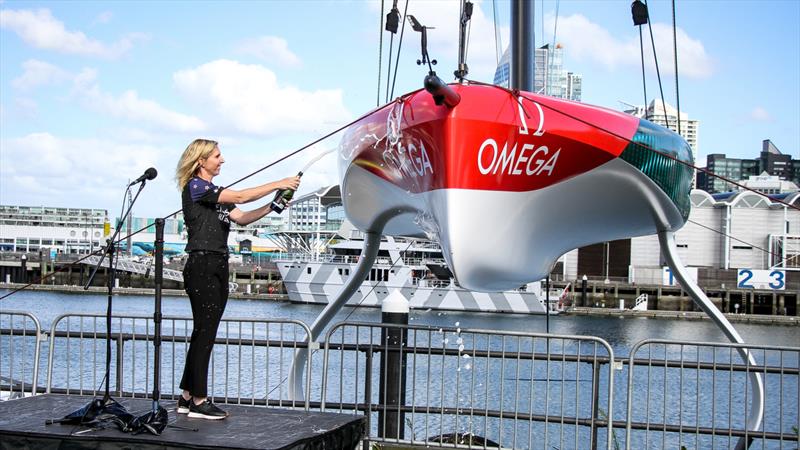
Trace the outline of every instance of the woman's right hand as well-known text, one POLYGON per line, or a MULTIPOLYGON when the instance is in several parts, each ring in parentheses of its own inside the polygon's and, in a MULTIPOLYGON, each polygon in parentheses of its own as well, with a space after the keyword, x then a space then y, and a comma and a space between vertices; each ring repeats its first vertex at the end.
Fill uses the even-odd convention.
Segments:
POLYGON ((299 186, 300 182, 300 176, 294 176, 292 177, 288 177, 278 181, 277 183, 278 189, 282 190, 286 189, 297 190, 299 186))

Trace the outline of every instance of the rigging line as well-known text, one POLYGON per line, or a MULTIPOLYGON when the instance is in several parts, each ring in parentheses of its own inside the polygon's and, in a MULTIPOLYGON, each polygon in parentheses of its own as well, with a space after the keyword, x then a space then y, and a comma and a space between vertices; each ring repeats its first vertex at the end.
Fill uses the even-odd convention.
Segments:
MULTIPOLYGON (((560 0, 556 0, 556 7, 554 23, 554 27, 552 45, 552 57, 548 57, 548 69, 547 73, 548 77, 552 82, 553 72, 553 66, 555 57, 556 45, 557 29, 559 12, 560 0)), ((542 9, 542 17, 544 12, 542 9)))
MULTIPOLYGON (((794 205, 777 198, 771 198, 762 193, 728 178, 714 173, 705 168, 699 167, 679 159, 677 157, 652 147, 644 143, 636 142, 619 134, 561 110, 545 103, 537 104, 554 112, 582 123, 588 126, 604 132, 616 138, 651 151, 683 165, 702 172, 736 186, 742 189, 762 196, 775 203, 779 203, 793 209, 800 211, 800 207, 794 205)), ((472 84, 485 86, 500 89, 507 92, 511 95, 532 102, 536 102, 533 99, 520 95, 519 91, 515 91, 504 87, 478 81, 474 80, 467 80, 472 84)), ((524 107, 523 110, 528 117, 527 112, 524 107)))
POLYGON ((384 103, 388 103, 389 97, 389 86, 390 82, 389 78, 391 73, 392 65, 393 43, 394 33, 392 33, 390 37, 390 46, 388 58, 387 75, 385 97, 384 103))
POLYGON ((466 42, 464 52, 464 60, 465 68, 467 65, 467 57, 469 50, 469 46, 471 34, 471 28, 472 20, 469 20, 468 24, 467 25, 466 38, 466 42))
POLYGON ((639 25, 640 48, 642 68, 642 75, 643 89, 644 101, 643 106, 644 104, 645 116, 648 103, 646 89, 645 63, 643 49, 642 25, 639 25))
POLYGON ((383 18, 384 4, 384 0, 381 0, 381 12, 379 20, 379 49, 377 86, 377 90, 376 107, 380 105, 380 91, 381 81, 382 59, 383 47, 382 49, 383 33, 383 18))
MULTIPOLYGON (((348 127, 358 122, 373 113, 375 111, 369 111, 352 121, 321 137, 287 154, 267 165, 233 182, 225 187, 231 187, 269 168, 286 160, 328 138, 342 131, 348 127)), ((106 250, 101 249, 93 252, 71 263, 66 267, 38 279, 37 282, 41 282, 58 273, 76 265, 92 256, 96 256, 106 250)), ((112 244, 117 244, 156 225, 152 223, 126 236, 120 238, 112 244)), ((29 283, 16 289, 1 297, 0 300, 4 299, 35 284, 36 283, 29 283)), ((172 217, 181 212, 183 209, 179 209, 163 217, 165 219, 172 217)), ((412 95, 418 91, 407 94, 412 95)))
POLYGON ((681 134, 681 122, 679 92, 678 67, 677 45, 676 22, 676 9, 675 0, 672 0, 672 8, 673 30, 674 61, 675 75, 675 88, 676 92, 677 114, 677 126, 678 134, 681 134))
MULTIPOLYGON (((555 19, 553 35, 553 46, 555 47, 556 42, 557 30, 558 20, 559 16, 559 12, 560 0, 556 0, 555 19)), ((544 14, 542 9, 542 13, 543 19, 541 20, 544 20, 544 14)))
POLYGON ((500 58, 500 46, 498 38, 497 20, 496 7, 496 0, 492 0, 493 23, 494 27, 495 46, 496 54, 496 66, 499 66, 500 58))
MULTIPOLYGON (((662 103, 662 108, 664 115, 665 122, 667 126, 665 127, 669 128, 669 121, 668 116, 666 110, 666 105, 664 97, 662 84, 659 67, 656 51, 654 40, 654 36, 652 30, 652 16, 649 16, 648 21, 648 26, 653 52, 654 59, 658 82, 662 103)), ((647 6, 647 1, 645 0, 644 1, 645 6, 647 6)), ((649 6, 648 8, 648 15, 649 13, 649 6)), ((645 116, 647 114, 645 109, 645 116)), ((645 104, 645 108, 648 106, 645 104)))
POLYGON ((404 32, 406 21, 409 0, 406 0, 403 16, 400 38, 398 46, 398 51, 396 56, 395 67, 395 71, 393 77, 391 93, 390 97, 394 97, 393 93, 394 93, 397 74, 399 63, 399 59, 402 47, 404 32))

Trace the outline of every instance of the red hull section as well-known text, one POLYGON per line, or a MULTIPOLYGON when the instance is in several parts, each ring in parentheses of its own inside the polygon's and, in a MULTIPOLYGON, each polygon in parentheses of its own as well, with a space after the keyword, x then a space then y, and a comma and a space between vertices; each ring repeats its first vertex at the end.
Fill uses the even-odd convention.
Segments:
POLYGON ((419 193, 440 189, 465 189, 516 192, 532 191, 555 184, 595 168, 620 155, 637 129, 639 119, 622 113, 592 106, 523 92, 524 101, 500 88, 478 85, 452 85, 461 97, 461 103, 454 109, 435 105, 428 92, 418 91, 380 109, 350 128, 343 142, 343 155, 353 164, 361 167, 409 192, 419 193), (372 145, 364 145, 363 137, 368 135, 377 138, 372 145), (399 140, 392 142, 392 134, 386 130, 394 127, 399 140))

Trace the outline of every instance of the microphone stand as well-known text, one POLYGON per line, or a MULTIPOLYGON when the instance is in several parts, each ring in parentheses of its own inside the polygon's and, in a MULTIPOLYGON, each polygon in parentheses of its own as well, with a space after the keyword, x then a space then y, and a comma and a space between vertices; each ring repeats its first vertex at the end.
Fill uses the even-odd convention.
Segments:
MULTIPOLYGON (((138 191, 125 210, 125 199, 131 186, 127 187, 123 200, 122 214, 119 224, 111 238, 107 239, 107 244, 101 258, 95 266, 83 290, 88 290, 98 270, 103 264, 104 260, 108 255, 107 298, 106 332, 105 394, 101 399, 95 398, 87 405, 59 419, 46 421, 46 424, 56 423, 78 425, 93 425, 106 420, 112 421, 122 432, 134 431, 139 425, 133 415, 128 412, 123 406, 111 397, 110 391, 111 330, 113 289, 116 276, 116 267, 115 263, 116 249, 116 240, 120 232, 121 226, 129 215, 135 202, 145 185, 146 179, 141 182, 138 191)), ((122 341, 117 344, 122 346, 122 341)))
POLYGON ((155 259, 154 320, 154 363, 152 405, 152 410, 136 418, 136 433, 147 431, 156 436, 160 435, 168 424, 168 414, 166 409, 159 404, 160 398, 161 325, 162 319, 161 307, 163 276, 163 255, 165 218, 156 218, 155 223, 155 259))

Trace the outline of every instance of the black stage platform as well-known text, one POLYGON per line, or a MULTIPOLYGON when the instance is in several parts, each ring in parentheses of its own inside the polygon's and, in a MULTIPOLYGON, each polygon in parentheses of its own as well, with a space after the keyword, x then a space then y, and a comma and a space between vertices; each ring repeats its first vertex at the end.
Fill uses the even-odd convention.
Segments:
MULTIPOLYGON (((60 418, 88 404, 94 398, 86 396, 41 395, 20 399, 0 402, 0 448, 5 449, 132 449, 281 449, 294 450, 317 449, 353 449, 363 437, 364 418, 359 416, 235 405, 219 405, 232 415, 224 420, 189 419, 186 415, 176 415, 174 400, 160 403, 169 411, 170 423, 182 427, 199 429, 192 431, 168 427, 160 437, 145 433, 134 435, 122 432, 110 424, 108 429, 94 430, 79 426, 53 424, 45 425, 47 419, 60 418)), ((147 413, 153 407, 150 399, 116 399, 131 413, 137 416, 147 413)))

